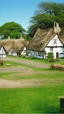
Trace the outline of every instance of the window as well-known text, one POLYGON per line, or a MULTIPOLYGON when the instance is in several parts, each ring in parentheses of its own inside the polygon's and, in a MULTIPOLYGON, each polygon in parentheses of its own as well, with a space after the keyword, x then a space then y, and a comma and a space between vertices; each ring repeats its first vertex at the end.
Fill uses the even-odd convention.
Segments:
POLYGON ((52 52, 53 51, 53 47, 50 47, 50 51, 52 52))
POLYGON ((53 44, 57 44, 57 39, 53 39, 53 44))

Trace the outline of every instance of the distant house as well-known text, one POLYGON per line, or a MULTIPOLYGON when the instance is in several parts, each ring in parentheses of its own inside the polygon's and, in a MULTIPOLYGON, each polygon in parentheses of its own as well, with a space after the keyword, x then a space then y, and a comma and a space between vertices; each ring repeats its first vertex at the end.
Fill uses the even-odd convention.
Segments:
POLYGON ((14 39, 10 38, 12 39, 9 38, 8 39, 0 40, 0 45, 2 45, 6 50, 8 55, 14 56, 21 55, 21 52, 23 55, 22 51, 22 49, 24 53, 25 49, 24 46, 25 48, 27 44, 28 46, 28 42, 23 39, 24 38, 18 39, 14 39), (24 47, 24 51, 23 49, 24 47))
POLYGON ((54 22, 54 28, 50 29, 43 30, 39 29, 37 30, 35 34, 28 47, 28 56, 33 56, 37 58, 39 57, 43 58, 47 58, 48 57, 48 53, 51 52, 53 53, 55 59, 56 58, 60 58, 64 57, 64 28, 61 29, 59 26, 60 25, 56 22, 55 24, 54 22))
POLYGON ((6 53, 7 53, 4 47, 2 46, 0 46, 0 60, 2 58, 6 58, 6 53))
POLYGON ((27 51, 26 47, 24 47, 21 53, 22 56, 26 56, 26 51, 27 51))

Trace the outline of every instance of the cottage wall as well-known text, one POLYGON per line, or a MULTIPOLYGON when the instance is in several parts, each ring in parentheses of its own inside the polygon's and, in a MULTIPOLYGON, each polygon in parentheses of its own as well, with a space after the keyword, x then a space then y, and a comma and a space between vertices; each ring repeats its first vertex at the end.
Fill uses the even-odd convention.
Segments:
POLYGON ((21 53, 22 56, 26 56, 26 50, 27 50, 25 46, 21 53))
POLYGON ((6 53, 3 47, 1 47, 0 50, 0 58, 5 58, 6 57, 6 53))

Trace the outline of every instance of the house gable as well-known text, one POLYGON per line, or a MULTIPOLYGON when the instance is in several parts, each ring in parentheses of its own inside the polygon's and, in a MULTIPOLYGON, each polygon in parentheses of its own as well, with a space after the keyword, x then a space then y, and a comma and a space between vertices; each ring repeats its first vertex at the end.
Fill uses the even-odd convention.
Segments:
POLYGON ((57 52, 59 56, 58 57, 60 58, 64 56, 60 54, 63 53, 63 44, 61 40, 60 39, 57 34, 52 38, 51 38, 47 45, 46 46, 44 50, 46 53, 48 57, 48 53, 51 52, 53 53, 55 59, 56 57, 57 59, 57 52))
POLYGON ((6 52, 4 48, 2 46, 0 49, 0 54, 6 54, 6 52))
POLYGON ((59 35, 55 35, 49 42, 47 45, 47 47, 62 47, 63 45, 58 36, 59 35))
POLYGON ((6 56, 6 52, 5 48, 1 46, 0 49, 0 58, 5 58, 6 56))

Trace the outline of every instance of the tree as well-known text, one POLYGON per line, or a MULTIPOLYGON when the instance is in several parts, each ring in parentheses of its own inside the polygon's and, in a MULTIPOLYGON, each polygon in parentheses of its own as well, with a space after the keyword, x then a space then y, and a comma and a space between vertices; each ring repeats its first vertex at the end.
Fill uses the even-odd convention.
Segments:
POLYGON ((63 16, 64 18, 63 12, 64 14, 64 4, 58 3, 46 2, 48 3, 40 3, 38 6, 39 10, 36 12, 39 12, 39 14, 42 13, 40 14, 44 14, 44 13, 53 15, 58 16, 63 16))
POLYGON ((24 34, 22 33, 26 31, 25 30, 22 26, 17 23, 13 22, 10 22, 6 23, 0 27, 0 34, 4 35, 4 38, 8 38, 9 35, 11 38, 16 38, 17 40, 20 36, 20 33, 24 34))
POLYGON ((52 28, 54 23, 54 22, 58 22, 62 28, 63 26, 64 28, 64 4, 56 3, 41 3, 38 5, 38 9, 35 13, 33 17, 32 17, 30 21, 31 25, 29 27, 28 31, 31 37, 32 35, 32 38, 34 34, 38 27, 39 28, 43 29, 52 28))

